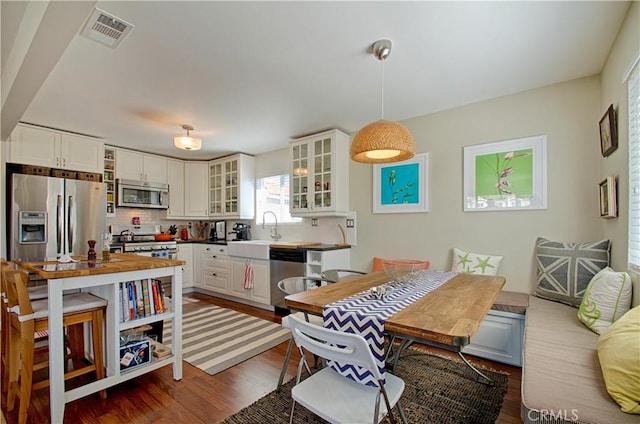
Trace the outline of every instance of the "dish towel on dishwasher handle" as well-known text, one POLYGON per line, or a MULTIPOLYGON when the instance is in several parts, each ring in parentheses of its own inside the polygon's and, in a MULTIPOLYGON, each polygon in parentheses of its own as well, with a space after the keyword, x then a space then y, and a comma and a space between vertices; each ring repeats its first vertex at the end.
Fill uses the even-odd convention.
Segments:
POLYGON ((245 267, 243 283, 243 288, 246 290, 250 290, 253 288, 254 280, 254 272, 253 268, 252 263, 249 259, 245 263, 245 267))

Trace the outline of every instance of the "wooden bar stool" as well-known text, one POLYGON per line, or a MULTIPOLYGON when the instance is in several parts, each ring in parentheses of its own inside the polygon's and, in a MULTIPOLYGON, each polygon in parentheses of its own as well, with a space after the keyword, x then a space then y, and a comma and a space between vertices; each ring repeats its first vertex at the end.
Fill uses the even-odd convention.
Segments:
MULTIPOLYGON (((20 398, 19 424, 27 423, 27 415, 30 403, 31 392, 49 386, 49 379, 33 383, 33 372, 49 367, 48 357, 45 361, 35 362, 35 342, 34 333, 48 329, 48 299, 30 301, 26 287, 28 275, 20 270, 4 270, 9 308, 9 364, 21 364, 20 369, 13 365, 9 367, 9 377, 7 403, 7 411, 13 411, 16 395, 20 398)), ((88 293, 76 293, 63 296, 63 325, 67 327, 91 323, 92 342, 94 362, 84 367, 65 372, 65 381, 88 373, 95 372, 96 379, 102 379, 105 375, 103 360, 103 327, 107 301, 101 298, 88 293)), ((106 398, 106 391, 100 391, 101 398, 106 398)))
MULTIPOLYGON (((1 387, 4 394, 8 389, 9 371, 8 350, 9 344, 9 314, 8 299, 6 293, 7 292, 4 274, 6 270, 14 269, 12 264, 4 260, 4 258, 0 258, 0 266, 1 270, 0 277, 0 294, 1 298, 0 305, 0 319, 2 323, 2 336, 0 340, 0 364, 2 367, 0 371, 1 375, 1 387)), ((39 286, 37 287, 30 287, 27 289, 30 300, 46 299, 48 297, 47 286, 39 286)), ((41 332, 43 333, 34 335, 36 341, 43 340, 47 338, 46 332, 41 332)))

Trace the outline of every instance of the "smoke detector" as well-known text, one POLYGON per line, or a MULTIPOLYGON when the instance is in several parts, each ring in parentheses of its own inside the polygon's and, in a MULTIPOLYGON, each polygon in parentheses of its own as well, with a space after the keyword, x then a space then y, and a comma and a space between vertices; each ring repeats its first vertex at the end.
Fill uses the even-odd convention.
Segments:
POLYGON ((114 49, 118 47, 135 26, 117 17, 97 8, 95 8, 82 29, 81 35, 87 38, 91 39, 114 49))

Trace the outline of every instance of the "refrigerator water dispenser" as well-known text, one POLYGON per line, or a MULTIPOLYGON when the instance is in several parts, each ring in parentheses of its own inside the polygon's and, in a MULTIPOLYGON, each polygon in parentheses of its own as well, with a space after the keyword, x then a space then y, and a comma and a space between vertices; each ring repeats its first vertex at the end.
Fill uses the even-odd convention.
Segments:
POLYGON ((47 242, 46 231, 47 212, 21 211, 19 217, 20 241, 21 244, 38 244, 47 242))

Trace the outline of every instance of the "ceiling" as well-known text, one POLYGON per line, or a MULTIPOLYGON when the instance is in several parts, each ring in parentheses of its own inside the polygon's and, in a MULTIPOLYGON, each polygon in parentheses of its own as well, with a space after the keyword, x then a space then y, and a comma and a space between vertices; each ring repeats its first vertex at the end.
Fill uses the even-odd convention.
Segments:
MULTIPOLYGON (((600 73, 630 4, 627 2, 336 2, 97 1, 95 6, 136 26, 116 50, 78 35, 95 2, 69 3, 78 13, 44 11, 40 31, 44 33, 44 22, 55 28, 47 38, 40 34, 40 51, 31 47, 31 61, 24 60, 16 76, 13 91, 5 90, 2 113, 22 121, 100 137, 110 144, 187 159, 209 159, 235 152, 257 154, 286 147, 292 138, 335 127, 349 133, 381 117, 382 64, 370 54, 370 45, 379 38, 391 38, 394 48, 384 64, 384 115, 386 119, 402 120, 492 98, 600 73), (196 127, 192 134, 204 140, 201 152, 179 151, 173 147, 173 135, 183 134, 182 123, 196 127), (39 83, 28 72, 42 69, 39 83), (17 96, 25 84, 33 94, 17 96), (47 57, 38 51, 54 52, 47 57)), ((2 1, 2 77, 8 76, 13 58, 9 54, 20 34, 17 22, 30 14, 26 3, 2 1)))

